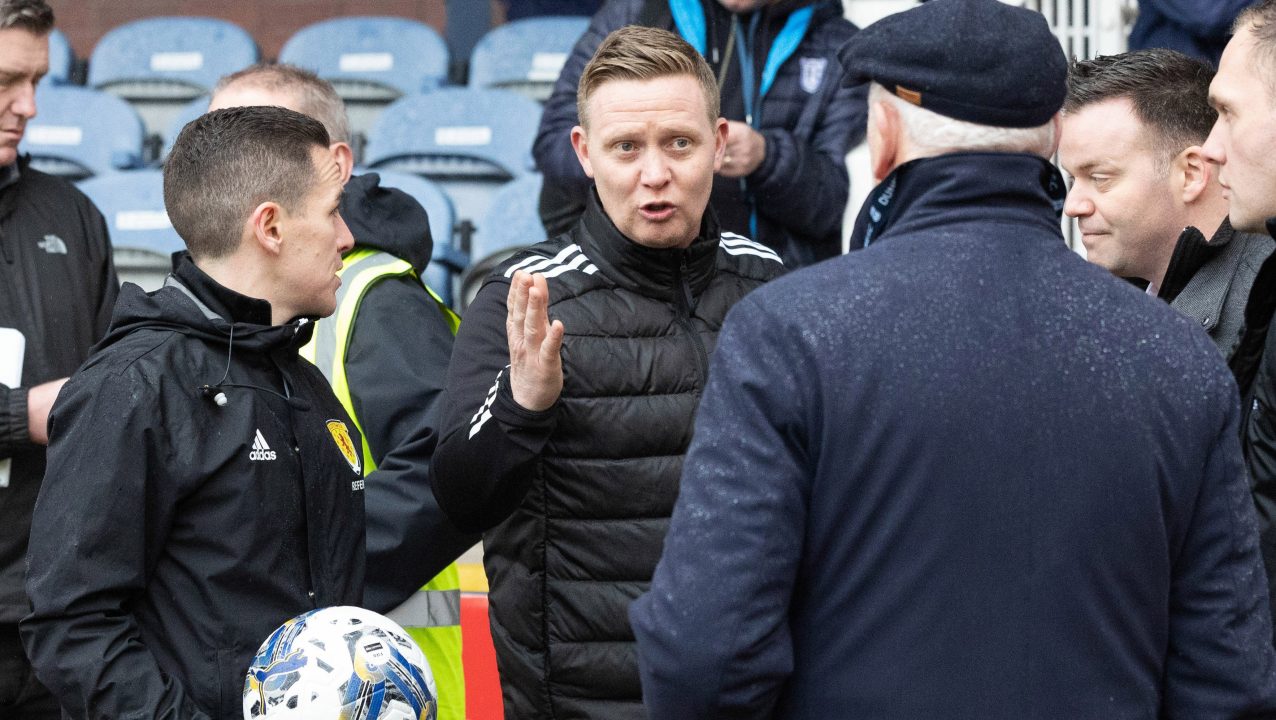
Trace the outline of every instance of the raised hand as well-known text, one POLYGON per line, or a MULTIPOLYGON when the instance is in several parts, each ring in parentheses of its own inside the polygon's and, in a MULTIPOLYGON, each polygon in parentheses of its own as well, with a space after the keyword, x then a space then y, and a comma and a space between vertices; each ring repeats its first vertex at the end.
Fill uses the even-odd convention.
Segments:
POLYGON ((548 290, 544 275, 533 275, 519 271, 514 274, 508 295, 506 327, 510 353, 510 381, 514 400, 522 407, 531 411, 544 411, 554 404, 562 391, 563 377, 560 351, 564 330, 561 320, 550 322, 547 314, 548 290))

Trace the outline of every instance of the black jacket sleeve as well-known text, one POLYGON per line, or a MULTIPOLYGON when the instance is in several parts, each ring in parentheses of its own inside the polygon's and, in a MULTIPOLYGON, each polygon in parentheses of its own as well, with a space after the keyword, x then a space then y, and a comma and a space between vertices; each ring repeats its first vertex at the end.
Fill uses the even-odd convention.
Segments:
POLYGON ((433 460, 434 493, 445 513, 463 529, 481 531, 499 524, 521 504, 537 469, 540 454, 555 425, 559 404, 543 412, 531 412, 516 404, 510 391, 508 369, 509 353, 505 327, 508 282, 502 278, 488 281, 477 294, 462 323, 449 369, 442 440, 433 460))
POLYGON ((453 344, 452 333, 442 312, 413 277, 390 278, 373 286, 360 304, 347 355, 346 371, 354 408, 378 469, 366 477, 367 569, 364 604, 373 611, 386 612, 397 606, 479 540, 477 535, 463 532, 443 515, 430 490, 429 467, 437 443, 443 387, 453 344))
POLYGON ((47 471, 33 518, 26 588, 33 608, 19 628, 34 671, 72 717, 147 718, 202 720, 209 718, 168 674, 163 673, 144 641, 130 606, 143 591, 184 491, 173 482, 151 482, 155 470, 173 456, 157 429, 162 415, 153 389, 141 378, 127 373, 117 377, 81 372, 63 388, 52 412, 53 440, 49 449, 47 471))
POLYGON ((28 405, 26 388, 13 388, 0 384, 0 458, 6 458, 23 449, 27 449, 33 445, 30 439, 28 423, 28 405))

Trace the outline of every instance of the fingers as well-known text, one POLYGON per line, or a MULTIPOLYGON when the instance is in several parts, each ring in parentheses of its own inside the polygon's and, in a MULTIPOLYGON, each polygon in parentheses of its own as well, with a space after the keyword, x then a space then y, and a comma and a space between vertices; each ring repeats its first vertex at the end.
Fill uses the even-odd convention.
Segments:
POLYGON ((527 286, 523 330, 523 338, 530 351, 539 352, 541 344, 547 333, 548 318, 547 314, 548 290, 545 278, 541 275, 532 275, 527 286))
POLYGON ((528 275, 521 271, 514 273, 507 298, 507 335, 512 349, 522 342, 528 298, 528 275))
POLYGON ((545 410, 554 404, 562 390, 563 378, 560 352, 565 329, 561 321, 550 322, 548 316, 549 293, 547 283, 543 275, 529 275, 518 271, 513 279, 508 300, 507 323, 510 351, 510 386, 515 402, 524 408, 534 411, 545 410))
POLYGON ((550 367, 561 364, 561 347, 564 334, 564 327, 561 321, 555 319, 550 325, 544 341, 540 348, 540 360, 543 365, 550 367))

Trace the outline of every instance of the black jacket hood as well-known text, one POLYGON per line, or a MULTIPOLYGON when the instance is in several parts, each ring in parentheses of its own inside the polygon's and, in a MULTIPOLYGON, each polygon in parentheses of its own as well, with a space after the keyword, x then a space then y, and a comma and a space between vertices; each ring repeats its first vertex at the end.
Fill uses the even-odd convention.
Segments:
POLYGON ((433 246, 428 215, 423 207, 411 196, 399 189, 381 186, 377 172, 351 177, 344 190, 339 209, 353 236, 356 246, 378 249, 411 263, 418 274, 423 273, 430 260, 433 246))
POLYGON ((222 286, 197 267, 186 250, 173 254, 173 270, 160 290, 148 293, 128 282, 122 286, 108 332, 93 352, 99 351, 119 341, 137 329, 160 329, 173 331, 219 344, 230 345, 233 337, 234 347, 257 351, 265 351, 292 346, 299 347, 309 340, 314 325, 311 318, 298 318, 282 325, 271 325, 271 307, 267 301, 246 296, 222 286))

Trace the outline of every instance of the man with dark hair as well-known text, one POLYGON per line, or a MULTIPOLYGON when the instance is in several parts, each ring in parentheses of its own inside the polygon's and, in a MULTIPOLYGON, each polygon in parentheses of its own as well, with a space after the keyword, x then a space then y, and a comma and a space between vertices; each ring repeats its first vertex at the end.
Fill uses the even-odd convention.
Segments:
POLYGON ((320 371, 297 355, 318 317, 334 312, 342 254, 353 242, 339 211, 341 176, 322 125, 309 117, 274 106, 214 111, 192 122, 180 133, 163 171, 165 202, 174 227, 188 244, 162 288, 150 294, 125 284, 106 338, 65 387, 54 408, 48 470, 33 521, 27 588, 33 608, 20 627, 34 668, 73 718, 239 719, 245 671, 259 645, 282 621, 316 607, 359 604, 363 595, 364 523, 361 439, 320 371))
MULTIPOLYGON (((1229 221, 1239 231, 1276 235, 1276 154, 1271 140, 1276 136, 1276 0, 1264 0, 1240 14, 1209 90, 1209 101, 1219 116, 1203 148, 1206 158, 1219 166, 1219 181, 1229 199, 1229 221)), ((1276 603, 1276 332, 1271 327, 1276 306, 1276 254, 1264 263, 1254 281, 1245 315, 1245 331, 1230 364, 1240 386, 1242 412, 1241 435, 1260 523, 1260 535, 1271 600, 1276 603)))
POLYGON ((29 120, 36 115, 36 85, 49 68, 48 36, 54 24, 54 13, 43 0, 0 0, 0 716, 9 720, 60 718, 59 707, 33 676, 19 638, 18 622, 30 610, 23 583, 31 515, 45 470, 48 412, 64 381, 88 355, 91 346, 105 333, 118 288, 106 225, 97 208, 71 184, 30 168, 17 149, 29 120), (12 376, 2 368, 17 368, 12 376))
POLYGON ((1270 718, 1276 713, 1276 659, 1253 515, 1238 445, 1235 385, 1215 348, 1194 323, 1069 251, 1060 234, 1063 179, 1051 163, 1068 62, 1041 14, 996 0, 934 0, 867 26, 841 50, 849 82, 871 81, 868 135, 873 173, 879 181, 855 227, 867 248, 767 283, 734 307, 721 332, 662 558, 649 591, 630 610, 640 652, 644 699, 653 718, 915 719, 1270 718))
POLYGON ((219 80, 210 101, 210 110, 236 106, 277 105, 317 118, 329 132, 331 149, 341 169, 344 188, 340 210, 356 243, 344 256, 337 310, 331 319, 319 320, 312 338, 300 351, 321 369, 363 438, 368 559, 363 605, 397 620, 420 645, 431 666, 438 692, 438 720, 464 720, 466 708, 461 636, 459 570, 453 561, 479 540, 477 535, 460 532, 441 511, 430 489, 429 463, 437 442, 441 399, 457 318, 425 285, 421 276, 430 260, 433 245, 426 212, 416 200, 400 190, 380 186, 376 173, 352 177, 353 161, 345 107, 332 85, 309 71, 289 65, 256 65, 219 80))
POLYGON ((1239 342, 1250 289, 1259 267, 1276 245, 1269 236, 1235 232, 1226 219, 1229 204, 1217 179, 1217 168, 1205 158, 1201 150, 1217 115, 1208 104, 1209 83, 1215 73, 1208 65, 1173 50, 1140 51, 1074 62, 1070 69, 1059 151, 1060 165, 1073 177, 1064 212, 1077 219, 1089 260, 1119 276, 1147 282, 1148 290, 1203 326, 1226 358, 1239 342))
POLYGON ((734 302, 782 270, 778 256, 766 247, 721 230, 709 203, 711 176, 722 163, 728 123, 718 115, 717 83, 703 58, 688 44, 665 30, 631 25, 604 40, 581 76, 582 123, 570 132, 576 157, 595 185, 585 214, 570 232, 520 253, 495 270, 481 287, 462 324, 448 378, 444 430, 433 464, 434 489, 441 506, 462 528, 484 530, 484 559, 490 583, 491 620, 507 719, 534 720, 569 717, 608 720, 643 719, 636 655, 625 609, 649 582, 678 489, 677 476, 721 321, 734 302))
POLYGON ((842 220, 850 190, 845 156, 863 136, 864 108, 862 91, 839 84, 835 52, 857 29, 845 17, 839 0, 609 0, 595 15, 566 62, 546 106, 533 150, 538 168, 545 176, 541 199, 541 217, 551 236, 570 228, 584 210, 591 185, 572 152, 571 130, 577 123, 577 85, 586 64, 606 35, 621 27, 636 24, 674 31, 704 55, 721 90, 721 107, 729 128, 723 162, 713 178, 712 203, 723 229, 756 240, 777 252, 789 267, 804 266, 842 253, 842 220))

